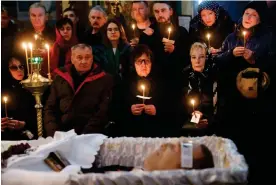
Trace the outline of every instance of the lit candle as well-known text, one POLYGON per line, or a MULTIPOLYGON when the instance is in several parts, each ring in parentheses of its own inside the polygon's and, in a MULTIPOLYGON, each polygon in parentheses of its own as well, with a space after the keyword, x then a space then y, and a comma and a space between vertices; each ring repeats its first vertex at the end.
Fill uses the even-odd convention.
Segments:
POLYGON ((208 40, 208 46, 210 49, 210 39, 211 35, 208 33, 206 36, 208 40))
POLYGON ((35 41, 38 39, 38 35, 36 34, 34 35, 35 41))
POLYGON ((132 24, 133 34, 134 32, 134 39, 136 37, 135 34, 135 26, 136 28, 135 24, 132 24))
POLYGON ((193 107, 193 113, 195 109, 194 110, 195 100, 193 99, 191 99, 191 103, 193 107))
POLYGON ((246 36, 247 32, 245 31, 243 31, 244 41, 244 49, 246 46, 246 36))
POLYGON ((172 30, 170 26, 168 29, 168 41, 170 38, 170 34, 172 30))
POLYGON ((25 50, 26 59, 27 71, 28 77, 29 75, 29 71, 28 58, 27 46, 26 43, 22 43, 22 45, 25 50))
POLYGON ((8 99, 5 95, 3 98, 5 106, 5 113, 6 117, 8 117, 7 110, 7 103, 8 99))
POLYGON ((47 44, 45 44, 45 48, 47 49, 48 56, 47 54, 48 60, 48 79, 51 80, 51 76, 50 67, 50 56, 49 45, 47 44))
POLYGON ((145 85, 141 85, 141 87, 143 94, 143 105, 145 100, 145 98, 144 100, 145 96, 145 85))
POLYGON ((30 74, 32 75, 33 70, 32 61, 33 56, 32 47, 32 43, 28 43, 28 44, 30 51, 30 61, 31 69, 30 74))

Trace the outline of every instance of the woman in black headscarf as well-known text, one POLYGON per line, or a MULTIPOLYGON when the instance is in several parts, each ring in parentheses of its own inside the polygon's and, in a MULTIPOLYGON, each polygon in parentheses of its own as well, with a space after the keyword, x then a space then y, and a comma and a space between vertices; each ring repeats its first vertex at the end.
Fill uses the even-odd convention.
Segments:
POLYGON ((190 24, 189 34, 191 39, 192 43, 197 42, 202 42, 206 43, 206 45, 210 46, 210 52, 214 54, 218 53, 219 51, 220 46, 221 48, 223 42, 228 35, 234 31, 234 23, 231 19, 229 15, 218 3, 210 1, 204 1, 199 5, 198 9, 198 13, 193 19, 190 24), (209 42, 207 35, 210 34, 209 42))
POLYGON ((31 96, 33 95, 21 86, 20 81, 27 77, 25 67, 22 63, 20 58, 16 57, 12 57, 9 61, 9 78, 5 79, 6 83, 1 87, 1 93, 3 100, 5 97, 7 106, 5 106, 5 102, 2 100, 2 110, 1 115, 2 113, 1 124, 1 133, 2 131, 1 138, 3 140, 19 140, 34 139, 37 135, 36 117, 34 105, 35 105, 34 97, 31 96))
MULTIPOLYGON (((135 69, 129 79, 128 79, 123 83, 124 89, 122 98, 124 96, 123 105, 123 111, 122 115, 123 119, 121 130, 122 135, 126 136, 141 137, 151 137, 164 136, 170 132, 170 128, 173 129, 173 125, 168 122, 170 125, 166 127, 163 123, 165 123, 164 118, 165 113, 164 100, 165 102, 164 92, 161 88, 159 81, 155 78, 154 73, 154 62, 153 55, 150 49, 145 45, 137 45, 134 49, 131 55, 132 59, 133 65, 135 69)), ((173 97, 168 97, 165 99, 172 98, 173 97)))

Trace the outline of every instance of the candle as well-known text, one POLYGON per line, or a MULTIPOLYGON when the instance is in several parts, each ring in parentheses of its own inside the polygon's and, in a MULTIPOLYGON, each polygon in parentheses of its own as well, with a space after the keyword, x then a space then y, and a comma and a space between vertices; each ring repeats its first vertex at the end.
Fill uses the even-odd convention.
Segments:
POLYGON ((36 34, 34 35, 35 41, 38 39, 38 35, 36 34))
POLYGON ((206 36, 208 40, 208 46, 210 49, 210 39, 211 35, 208 33, 206 36))
POLYGON ((7 103, 8 99, 5 95, 3 98, 5 106, 5 113, 6 117, 8 117, 7 110, 7 103))
POLYGON ((45 44, 46 50, 47 48, 47 52, 48 56, 47 54, 48 60, 48 79, 51 80, 51 76, 50 67, 50 56, 49 45, 47 44, 45 44))
POLYGON ((246 46, 246 37, 245 39, 247 32, 245 31, 243 31, 244 41, 244 49, 246 46))
POLYGON ((170 38, 170 34, 172 30, 171 31, 171 27, 169 27, 168 30, 168 41, 170 38))
POLYGON ((144 100, 145 96, 145 85, 141 85, 141 87, 143 94, 143 105, 145 100, 145 98, 144 100))
POLYGON ((28 43, 30 51, 30 61, 31 69, 30 73, 32 76, 33 71, 32 60, 33 56, 32 47, 32 43, 28 43))
POLYGON ((191 103, 193 107, 193 113, 195 111, 194 107, 195 103, 195 100, 193 99, 191 99, 191 103))
POLYGON ((28 58, 27 46, 26 43, 22 43, 22 45, 25 50, 26 59, 27 71, 28 77, 29 75, 29 71, 28 58))
POLYGON ((136 37, 135 34, 135 24, 132 24, 133 33, 134 35, 134 39, 136 37))

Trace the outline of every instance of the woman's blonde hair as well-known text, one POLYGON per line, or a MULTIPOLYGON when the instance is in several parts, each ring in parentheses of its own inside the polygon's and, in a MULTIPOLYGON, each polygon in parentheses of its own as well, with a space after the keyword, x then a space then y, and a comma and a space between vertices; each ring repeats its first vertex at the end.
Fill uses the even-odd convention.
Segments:
POLYGON ((207 51, 207 47, 206 44, 198 42, 196 42, 193 44, 192 45, 190 49, 190 55, 191 55, 193 50, 195 49, 199 49, 199 48, 204 50, 206 55, 207 51))

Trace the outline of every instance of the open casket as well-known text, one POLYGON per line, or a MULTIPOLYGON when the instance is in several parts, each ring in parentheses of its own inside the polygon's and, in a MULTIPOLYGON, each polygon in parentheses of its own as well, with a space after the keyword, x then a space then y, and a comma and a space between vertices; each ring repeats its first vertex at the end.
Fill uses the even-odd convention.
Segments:
POLYGON ((215 166, 215 168, 200 170, 183 170, 157 171, 150 172, 144 171, 118 172, 110 172, 103 174, 99 174, 93 173, 77 175, 77 174, 38 172, 12 169, 14 170, 9 170, 2 174, 2 183, 7 185, 24 184, 38 184, 42 185, 47 184, 53 184, 57 185, 68 184, 92 185, 99 184, 120 184, 124 185, 141 184, 145 184, 149 185, 154 184, 162 185, 177 184, 201 184, 246 184, 247 180, 248 168, 243 156, 238 153, 235 145, 231 140, 213 136, 204 136, 206 137, 186 138, 129 138, 125 137, 117 138, 107 138, 101 146, 99 151, 95 158, 94 164, 100 167, 114 165, 142 167, 144 159, 148 154, 156 149, 163 143, 187 140, 192 140, 192 142, 204 144, 210 149, 213 155, 215 166))

